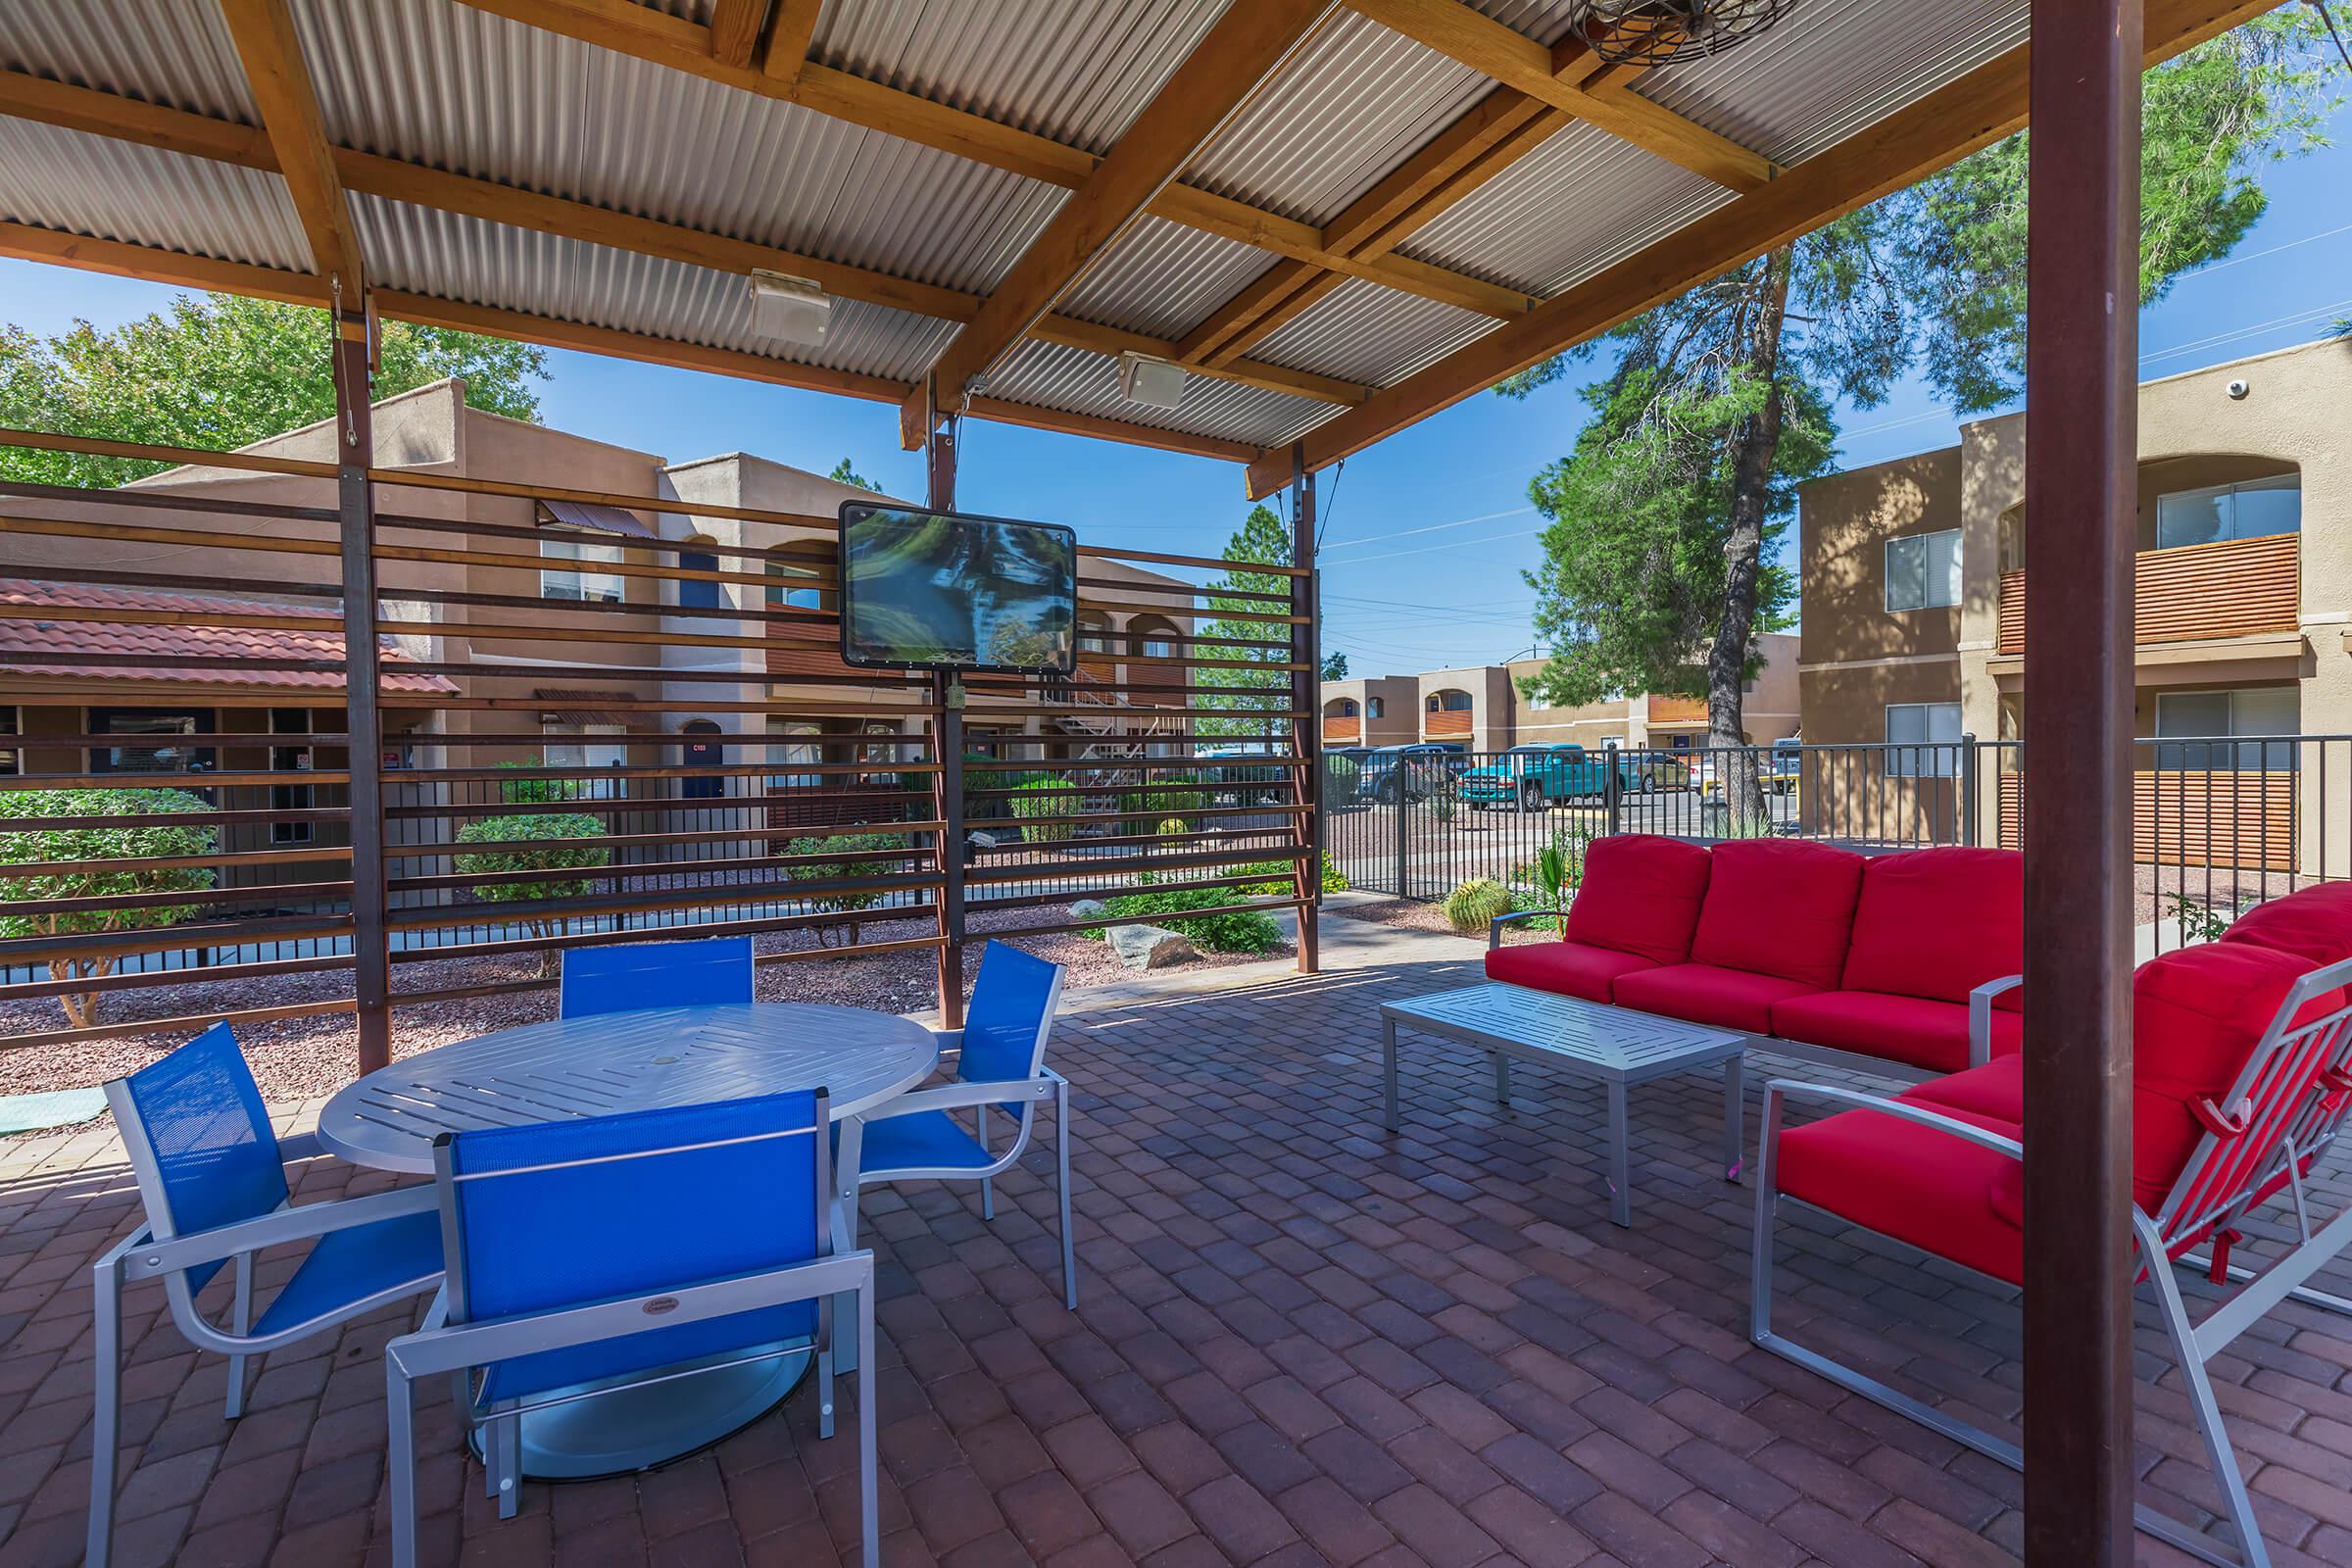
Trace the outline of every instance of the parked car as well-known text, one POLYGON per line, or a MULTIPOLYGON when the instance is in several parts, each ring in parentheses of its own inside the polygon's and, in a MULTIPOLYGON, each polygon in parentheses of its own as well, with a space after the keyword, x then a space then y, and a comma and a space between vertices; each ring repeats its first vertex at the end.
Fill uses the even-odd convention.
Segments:
POLYGON ((1357 799, 1395 804, 1399 799, 1418 801, 1448 790, 1468 764, 1468 757, 1460 746, 1427 742, 1378 748, 1363 758, 1356 779, 1357 799))
POLYGON ((1468 769, 1462 776, 1462 798, 1476 808, 1509 805, 1534 811, 1556 802, 1603 796, 1612 767, 1623 790, 1640 790, 1643 775, 1638 763, 1616 752, 1591 753, 1578 744, 1554 743, 1514 747, 1490 763, 1468 769))
MULTIPOLYGON (((1776 742, 1768 755, 1760 760, 1761 771, 1760 783, 1768 794, 1792 795, 1798 788, 1802 771, 1802 753, 1798 742, 1776 742)), ((1693 785, 1710 795, 1721 793, 1721 781, 1716 755, 1710 752, 1691 763, 1690 772, 1693 785)))

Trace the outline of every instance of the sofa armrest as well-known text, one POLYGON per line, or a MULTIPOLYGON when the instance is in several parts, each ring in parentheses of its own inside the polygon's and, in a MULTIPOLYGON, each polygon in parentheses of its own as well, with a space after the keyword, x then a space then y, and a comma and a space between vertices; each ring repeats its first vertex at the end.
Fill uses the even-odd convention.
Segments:
POLYGON ((2022 1162, 2023 1145, 2016 1140, 1916 1103, 1845 1088, 1800 1080, 1775 1079, 1767 1084, 1766 1137, 1776 1146, 1782 1123, 1781 1101, 1789 1097, 1825 1101, 1841 1107, 1866 1109, 1945 1133, 2022 1162))
POLYGON ((1493 951, 1500 947, 1503 927, 1508 923, 1532 919, 1551 914, 1550 910, 1531 909, 1518 911, 1495 917, 1490 921, 1489 950, 1493 951))
POLYGON ((1971 991, 1969 1004, 1970 1066, 1983 1066, 1989 1060, 1992 1001, 1998 995, 2022 985, 2023 975, 2012 975, 1984 983, 1971 991))

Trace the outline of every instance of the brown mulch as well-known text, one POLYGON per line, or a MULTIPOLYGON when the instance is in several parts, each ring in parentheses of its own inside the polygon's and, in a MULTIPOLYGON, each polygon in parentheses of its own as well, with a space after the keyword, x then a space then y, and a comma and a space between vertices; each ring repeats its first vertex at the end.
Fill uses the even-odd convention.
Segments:
MULTIPOLYGON (((827 953, 815 931, 762 933, 758 952, 824 954, 789 962, 760 965, 756 974, 759 1000, 828 1003, 901 1013, 925 1012, 936 1006, 936 959, 930 948, 884 954, 827 953)), ((334 1012, 237 1025, 237 1033, 265 1099, 274 1103, 331 1094, 353 1078, 357 1037, 351 1014, 334 1012)), ((340 1000, 352 994, 348 970, 239 980, 197 980, 111 994, 107 1021, 124 1024, 243 1008, 340 1000)), ((184 1040, 184 1032, 134 1034, 0 1051, 0 1095, 92 1086, 140 1067, 184 1040)), ((552 983, 531 991, 395 1006, 392 1047, 395 1057, 555 1015, 558 995, 552 983)), ((541 967, 537 955, 397 962, 392 980, 396 994, 538 981, 541 967)), ((1135 978, 1105 944, 1072 932, 1021 937, 1018 947, 1066 967, 1066 991, 1135 978)), ((68 1021, 55 1000, 33 999, 0 1004, 0 1036, 63 1028, 68 1021)), ((966 928, 976 935, 1071 918, 1065 906, 970 911, 966 928)), ((857 940, 870 944, 929 936, 937 926, 927 917, 860 922, 857 940)), ((1288 942, 1266 955, 1200 954, 1186 968, 1223 967, 1289 956, 1288 942)), ((616 934, 615 941, 692 936, 681 931, 616 934)), ((977 952, 966 958, 965 994, 977 977, 977 952)))

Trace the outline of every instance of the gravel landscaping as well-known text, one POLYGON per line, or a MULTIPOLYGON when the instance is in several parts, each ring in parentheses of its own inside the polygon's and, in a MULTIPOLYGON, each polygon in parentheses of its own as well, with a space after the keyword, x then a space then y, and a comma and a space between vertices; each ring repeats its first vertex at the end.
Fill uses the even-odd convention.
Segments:
MULTIPOLYGON (((836 954, 759 967, 759 1000, 833 1003, 900 1013, 927 1012, 935 1005, 935 954, 926 949, 885 954, 836 954)), ((330 1094, 353 1077, 356 1030, 348 1013, 325 1013, 237 1026, 265 1101, 279 1102, 330 1094)), ((351 995, 346 971, 237 981, 201 981, 112 994, 109 1020, 120 1024, 232 1009, 336 1000, 351 995)), ((87 1087, 135 1069, 180 1042, 176 1034, 127 1033, 114 1038, 0 1051, 0 1095, 87 1087)), ((556 992, 552 984, 529 992, 395 1006, 393 1052, 398 1057, 494 1030, 555 1016, 556 992)), ((429 992, 538 979, 537 955, 400 963, 394 970, 395 992, 429 992)), ((1068 991, 1134 978, 1104 944, 1070 932, 1021 938, 1018 947, 1065 966, 1068 991)), ((0 1005, 0 1035, 59 1028, 67 1021, 55 1001, 29 1000, 0 1005)), ((973 934, 1069 919, 1066 906, 970 912, 967 924, 973 934)), ((874 943, 929 936, 937 927, 926 918, 860 922, 859 941, 874 943)), ((759 953, 822 953, 815 932, 761 934, 759 953)), ((1294 952, 1288 943, 1265 955, 1200 955, 1181 967, 1199 969, 1261 962, 1294 952)), ((979 968, 977 952, 966 957, 966 994, 979 968)))

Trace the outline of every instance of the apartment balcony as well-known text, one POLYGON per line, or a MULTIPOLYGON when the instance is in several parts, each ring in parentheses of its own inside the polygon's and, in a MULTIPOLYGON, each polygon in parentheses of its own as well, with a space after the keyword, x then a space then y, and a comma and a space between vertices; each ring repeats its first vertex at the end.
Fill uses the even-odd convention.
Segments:
MULTIPOLYGON (((2282 534, 2142 552, 2135 559, 2135 638, 2141 644, 2207 640, 2294 630, 2299 622, 2299 533, 2282 534)), ((2025 651, 2026 572, 2014 569, 2000 576, 1997 653, 2017 656, 2025 651)))
POLYGON ((1705 724, 1708 720, 1708 704, 1704 697, 1648 695, 1645 700, 1647 723, 1654 725, 1669 725, 1705 724))
POLYGON ((1425 712, 1423 730, 1424 738, 1430 740, 1466 740, 1473 734, 1474 714, 1470 710, 1446 710, 1425 712))
POLYGON ((1327 715, 1322 721, 1322 736, 1325 745, 1350 745, 1359 743, 1362 738, 1362 718, 1355 715, 1343 716, 1327 715))
MULTIPOLYGON (((2269 770, 2135 770, 2132 775, 2132 858, 2135 864, 2292 872, 2298 864, 2296 771, 2277 767, 2269 770)), ((2002 848, 2023 849, 2023 774, 2009 771, 1998 776, 1999 841, 2002 848)))

